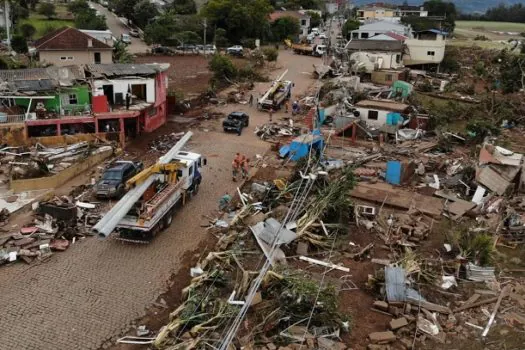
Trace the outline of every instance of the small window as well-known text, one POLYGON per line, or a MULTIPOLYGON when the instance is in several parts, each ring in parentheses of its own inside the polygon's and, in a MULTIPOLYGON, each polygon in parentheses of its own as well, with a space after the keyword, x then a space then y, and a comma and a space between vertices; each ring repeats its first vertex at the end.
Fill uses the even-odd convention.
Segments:
POLYGON ((61 61, 66 61, 67 59, 67 57, 65 56, 63 56, 61 57, 60 58, 61 61))
POLYGON ((193 174, 193 166, 190 166, 189 169, 189 173, 190 175, 193 174))
POLYGON ((306 21, 307 20, 303 19, 301 21, 301 26, 306 26, 306 21))
POLYGON ((369 33, 365 32, 366 33, 361 33, 361 38, 363 39, 367 39, 369 37, 369 33))
POLYGON ((396 63, 400 63, 401 61, 401 55, 397 54, 396 57, 396 63))
POLYGON ((433 51, 427 51, 427 55, 430 56, 435 56, 435 52, 433 51))
POLYGON ((352 39, 358 39, 358 34, 359 33, 356 32, 352 33, 352 39))
POLYGON ((74 57, 70 56, 69 57, 68 55, 67 60, 74 60, 74 57))
POLYGON ((385 81, 392 81, 392 74, 386 74, 385 79, 385 81))
POLYGON ((77 99, 77 95, 75 94, 69 94, 69 104, 72 105, 76 104, 78 103, 77 99))
POLYGON ((369 110, 368 113, 368 119, 371 120, 378 120, 378 111, 369 110))

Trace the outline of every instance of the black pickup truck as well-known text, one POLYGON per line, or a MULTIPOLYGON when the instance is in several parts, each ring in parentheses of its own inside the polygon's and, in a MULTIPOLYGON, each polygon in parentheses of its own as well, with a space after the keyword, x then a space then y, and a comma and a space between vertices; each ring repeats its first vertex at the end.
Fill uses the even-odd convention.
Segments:
POLYGON ((125 187, 128 180, 143 170, 143 166, 142 162, 137 162, 121 160, 122 161, 117 161, 105 170, 100 179, 94 188, 95 196, 98 198, 121 198, 125 193, 125 187))
POLYGON ((241 135, 242 129, 249 125, 249 115, 243 112, 231 112, 228 116, 223 122, 223 128, 225 132, 231 131, 235 131, 239 135, 241 135))

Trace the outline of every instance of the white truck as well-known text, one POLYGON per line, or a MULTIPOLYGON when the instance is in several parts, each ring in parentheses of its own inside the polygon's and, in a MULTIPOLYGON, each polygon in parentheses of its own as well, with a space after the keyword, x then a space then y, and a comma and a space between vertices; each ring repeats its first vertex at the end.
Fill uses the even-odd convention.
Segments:
POLYGON ((283 80, 288 70, 286 70, 278 79, 273 82, 271 86, 266 92, 259 100, 257 106, 258 110, 268 110, 272 109, 274 111, 280 109, 283 104, 291 97, 291 92, 293 85, 292 81, 283 80))
POLYGON ((107 238, 113 231, 118 233, 116 239, 135 243, 147 243, 159 232, 167 227, 172 223, 173 217, 177 208, 184 205, 189 198, 197 193, 202 179, 201 171, 207 160, 200 154, 180 150, 184 144, 191 136, 191 131, 169 151, 155 164, 145 169, 127 182, 128 192, 92 229, 102 238, 107 238))

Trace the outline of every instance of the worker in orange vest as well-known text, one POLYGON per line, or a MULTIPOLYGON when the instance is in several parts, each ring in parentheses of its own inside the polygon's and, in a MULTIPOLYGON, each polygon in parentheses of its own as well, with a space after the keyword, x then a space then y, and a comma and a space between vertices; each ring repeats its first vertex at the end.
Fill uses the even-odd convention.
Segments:
POLYGON ((232 177, 234 182, 237 181, 237 176, 242 166, 243 158, 240 153, 236 153, 236 155, 233 161, 232 162, 232 177))

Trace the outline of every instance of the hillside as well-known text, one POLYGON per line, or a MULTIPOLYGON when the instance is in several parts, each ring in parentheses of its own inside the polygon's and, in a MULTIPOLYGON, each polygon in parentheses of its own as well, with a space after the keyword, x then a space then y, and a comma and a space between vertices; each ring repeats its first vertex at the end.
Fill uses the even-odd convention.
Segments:
MULTIPOLYGON (((495 7, 502 3, 506 5, 510 5, 517 4, 522 2, 522 0, 450 0, 455 4, 457 9, 463 13, 471 13, 478 12, 483 13, 489 8, 495 7)), ((358 6, 366 5, 375 1, 367 0, 354 0, 353 3, 358 6)), ((409 5, 418 5, 423 3, 425 1, 418 1, 408 0, 409 5)), ((396 4, 402 4, 405 0, 390 0, 389 3, 396 4)))

